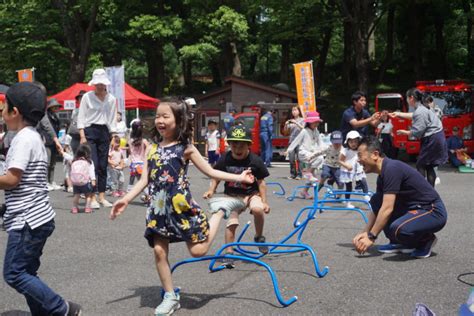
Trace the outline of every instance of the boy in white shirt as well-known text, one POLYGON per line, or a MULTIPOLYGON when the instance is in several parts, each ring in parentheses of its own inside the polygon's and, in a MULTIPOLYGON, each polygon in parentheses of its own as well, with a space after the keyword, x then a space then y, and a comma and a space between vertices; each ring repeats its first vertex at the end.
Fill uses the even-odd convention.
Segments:
POLYGON ((217 122, 213 120, 208 120, 208 130, 206 134, 205 153, 206 157, 208 157, 208 161, 211 166, 214 166, 220 158, 219 152, 220 134, 217 128, 217 122))
POLYGON ((9 130, 18 132, 11 144, 6 160, 6 173, 0 176, 0 189, 5 190, 6 213, 3 217, 8 236, 3 273, 5 281, 16 290, 25 296, 28 305, 33 315, 80 315, 81 307, 77 304, 66 301, 47 286, 37 275, 43 248, 48 238, 54 230, 55 226, 54 220, 55 214, 49 201, 47 186, 47 153, 41 137, 34 128, 45 114, 46 102, 46 95, 38 85, 28 82, 21 82, 11 86, 7 92, 7 107, 2 113, 3 118, 9 130))

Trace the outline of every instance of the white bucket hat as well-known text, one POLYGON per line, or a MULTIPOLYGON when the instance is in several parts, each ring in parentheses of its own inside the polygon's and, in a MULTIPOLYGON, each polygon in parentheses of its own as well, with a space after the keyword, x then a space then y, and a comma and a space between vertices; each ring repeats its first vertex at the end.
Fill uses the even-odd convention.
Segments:
POLYGON ((353 130, 349 132, 346 136, 346 138, 344 143, 347 144, 348 140, 351 139, 361 139, 362 137, 358 131, 353 130))
POLYGON ((110 85, 111 83, 107 76, 106 71, 103 69, 95 69, 92 76, 92 80, 87 84, 90 86, 99 84, 110 85))

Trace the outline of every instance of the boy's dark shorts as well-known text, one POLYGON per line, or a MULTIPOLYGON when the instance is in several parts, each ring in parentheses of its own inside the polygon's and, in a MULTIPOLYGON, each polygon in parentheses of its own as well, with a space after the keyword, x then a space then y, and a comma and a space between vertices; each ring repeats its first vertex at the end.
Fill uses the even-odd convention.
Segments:
POLYGON ((340 180, 340 168, 331 167, 327 165, 323 165, 321 174, 321 178, 324 179, 333 179, 339 186, 343 184, 342 183, 340 180))
POLYGON ((91 183, 88 183, 88 184, 81 186, 79 186, 73 185, 73 193, 76 194, 89 194, 93 192, 93 187, 91 183))
POLYGON ((220 156, 218 152, 219 151, 208 151, 208 160, 209 164, 214 165, 219 160, 220 156))

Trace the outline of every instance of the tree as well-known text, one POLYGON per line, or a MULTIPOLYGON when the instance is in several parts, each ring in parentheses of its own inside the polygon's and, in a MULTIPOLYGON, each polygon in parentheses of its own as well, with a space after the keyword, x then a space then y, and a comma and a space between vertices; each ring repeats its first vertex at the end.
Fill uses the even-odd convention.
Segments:
POLYGON ((165 83, 165 63, 163 54, 165 44, 176 38, 182 32, 182 22, 180 18, 172 13, 169 15, 164 15, 168 11, 161 2, 159 10, 162 14, 158 15, 143 14, 135 17, 130 21, 130 28, 128 35, 139 39, 145 52, 148 69, 148 87, 151 94, 158 97, 162 95, 165 83))
POLYGON ((52 5, 59 10, 61 25, 62 25, 64 38, 66 45, 70 51, 70 66, 68 82, 70 84, 77 82, 83 82, 84 80, 87 63, 91 52, 91 40, 94 28, 97 18, 100 0, 70 0, 52 0, 52 5))

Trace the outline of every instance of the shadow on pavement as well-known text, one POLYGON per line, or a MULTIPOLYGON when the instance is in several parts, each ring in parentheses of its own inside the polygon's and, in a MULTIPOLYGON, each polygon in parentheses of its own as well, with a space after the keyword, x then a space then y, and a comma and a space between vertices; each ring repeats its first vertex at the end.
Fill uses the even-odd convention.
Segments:
POLYGON ((341 247, 350 248, 354 249, 355 255, 356 257, 360 258, 364 258, 377 257, 382 255, 382 253, 378 252, 376 248, 377 247, 373 247, 369 248, 366 255, 358 255, 354 248, 354 245, 351 243, 337 243, 337 245, 341 247))
POLYGON ((0 316, 31 316, 31 313, 25 311, 15 310, 11 310, 13 311, 9 311, 3 312, 0 314, 0 316))

